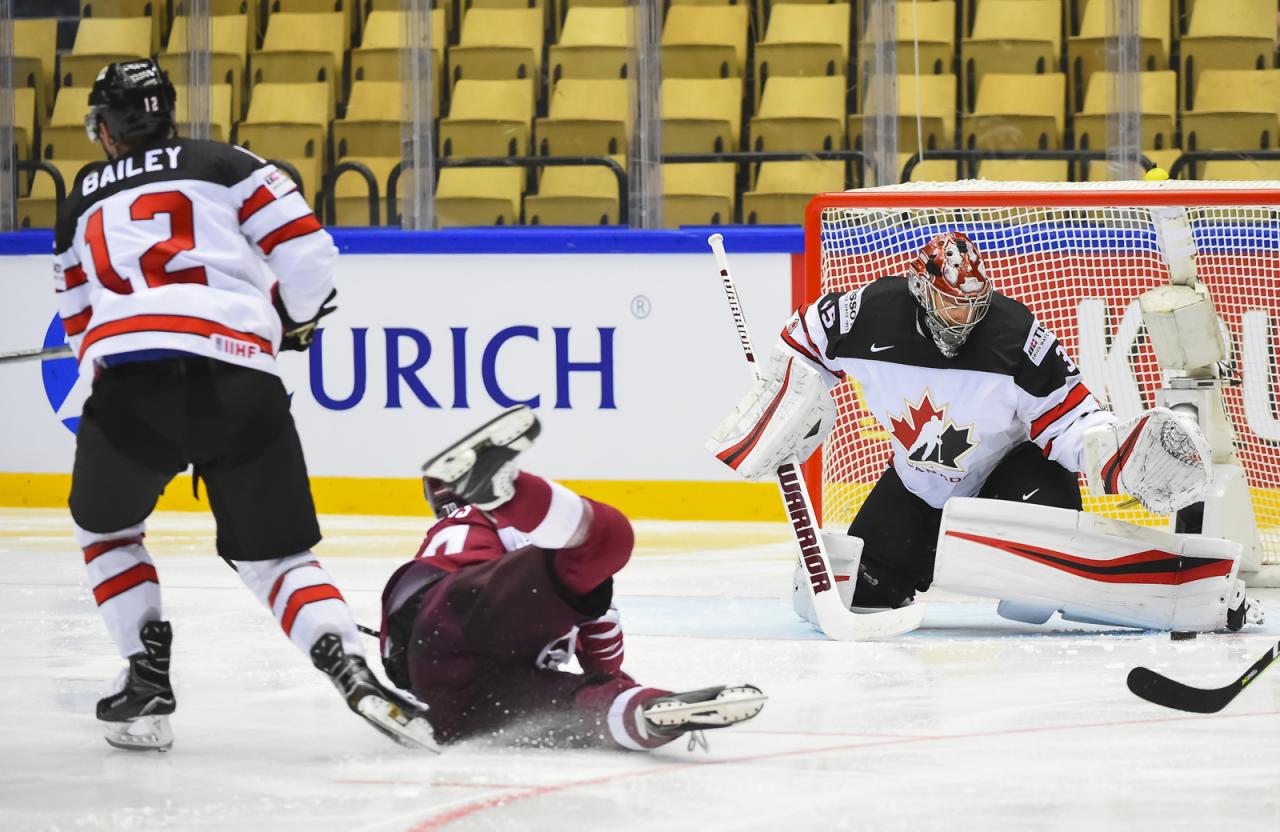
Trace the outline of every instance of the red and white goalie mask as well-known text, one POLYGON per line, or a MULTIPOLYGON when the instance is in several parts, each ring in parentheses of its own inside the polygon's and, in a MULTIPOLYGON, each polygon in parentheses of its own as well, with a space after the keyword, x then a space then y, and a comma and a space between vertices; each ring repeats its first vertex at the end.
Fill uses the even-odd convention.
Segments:
POLYGON ((955 357, 972 331, 987 313, 991 302, 992 286, 985 272, 981 256, 973 242, 964 233, 952 231, 938 234, 927 243, 912 262, 909 276, 910 290, 924 310, 926 324, 940 353, 949 358, 955 357))

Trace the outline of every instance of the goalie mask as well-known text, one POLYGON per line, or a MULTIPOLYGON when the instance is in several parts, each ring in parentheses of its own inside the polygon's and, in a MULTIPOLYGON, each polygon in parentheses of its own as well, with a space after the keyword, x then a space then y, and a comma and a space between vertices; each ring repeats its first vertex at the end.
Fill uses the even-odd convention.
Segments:
POLYGON ((985 315, 991 303, 992 289, 976 246, 962 232, 945 232, 931 238, 911 264, 911 272, 908 277, 911 292, 923 309, 926 325, 937 347, 944 356, 954 359, 972 331, 985 315))
POLYGON ((459 496, 449 489, 444 481, 423 475, 423 487, 424 495, 434 518, 438 520, 446 518, 459 508, 467 504, 459 496))

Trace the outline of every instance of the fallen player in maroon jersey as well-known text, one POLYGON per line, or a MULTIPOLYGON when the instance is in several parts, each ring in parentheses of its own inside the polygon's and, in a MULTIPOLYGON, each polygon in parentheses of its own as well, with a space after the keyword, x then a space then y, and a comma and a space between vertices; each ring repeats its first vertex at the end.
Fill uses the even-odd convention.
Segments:
POLYGON ((560 484, 515 469, 514 460, 536 437, 541 429, 531 410, 523 406, 508 410, 424 465, 424 487, 438 521, 429 531, 416 557, 395 572, 383 592, 382 656, 389 678, 428 706, 428 718, 442 744, 481 737, 523 745, 655 749, 691 731, 723 727, 755 717, 767 699, 753 684, 718 686, 679 694, 639 684, 622 670, 624 650, 620 619, 612 601, 612 578, 628 561, 635 541, 631 524, 617 508, 578 496, 560 484), (583 672, 560 669, 575 655, 583 672))

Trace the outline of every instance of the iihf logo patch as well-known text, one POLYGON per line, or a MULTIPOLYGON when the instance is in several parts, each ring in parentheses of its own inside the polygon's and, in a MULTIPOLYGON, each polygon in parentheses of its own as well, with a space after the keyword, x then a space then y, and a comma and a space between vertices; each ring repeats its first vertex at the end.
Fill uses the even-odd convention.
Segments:
POLYGON ((978 445, 972 439, 972 425, 958 426, 946 418, 948 406, 938 409, 932 402, 927 388, 919 403, 913 406, 907 401, 908 411, 900 418, 890 418, 892 434, 907 453, 907 459, 919 470, 946 475, 945 472, 964 472, 958 461, 978 445))
MULTIPOLYGON (((79 379, 78 363, 73 356, 44 359, 41 363, 41 374, 45 394, 54 414, 73 434, 77 431, 83 399, 71 395, 79 379)), ((46 348, 67 345, 67 340, 60 316, 55 315, 46 332, 42 346, 46 348)))

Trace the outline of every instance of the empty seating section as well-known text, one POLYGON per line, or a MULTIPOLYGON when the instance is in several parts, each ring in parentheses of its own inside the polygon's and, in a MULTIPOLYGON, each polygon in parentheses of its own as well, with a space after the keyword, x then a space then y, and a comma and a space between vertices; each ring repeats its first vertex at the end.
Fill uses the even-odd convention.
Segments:
MULTIPOLYGON (((440 159, 532 157, 534 161, 471 168, 439 166, 434 193, 439 225, 616 224, 626 211, 616 174, 605 165, 545 164, 566 157, 608 157, 625 171, 632 140, 637 9, 629 0, 434 0, 428 21, 434 150, 440 159)), ((716 154, 743 152, 806 154, 869 149, 871 44, 865 0, 667 0, 661 22, 661 153, 706 156, 662 163, 662 224, 797 223, 811 194, 862 183, 862 162, 847 159, 716 160, 716 154)), ((1107 179, 1107 163, 1036 159, 939 159, 938 151, 1105 150, 1120 77, 1107 70, 1114 4, 1109 0, 902 0, 893 10, 898 173, 916 155, 911 180, 949 180, 969 170, 985 179, 1107 179)), ((424 107, 407 94, 409 14, 399 0, 209 0, 210 135, 285 164, 328 223, 395 223, 402 208, 388 204, 388 181, 398 176, 408 114, 424 107), (375 216, 370 217, 370 186, 356 165, 371 173, 378 189, 375 216)), ((1184 152, 1198 150, 1258 151, 1280 147, 1280 62, 1276 47, 1277 0, 1142 0, 1136 3, 1142 154, 1167 169, 1184 152)), ((180 131, 189 128, 191 50, 187 0, 80 0, 78 19, 21 19, 14 21, 14 144, 19 158, 45 160, 70 184, 80 167, 103 154, 83 127, 89 88, 107 62, 154 56, 175 82, 180 131)), ((19 178, 19 219, 32 226, 52 224, 56 204, 52 176, 24 169, 19 178)), ((1184 177, 1280 178, 1278 161, 1239 159, 1186 165, 1184 177)))

